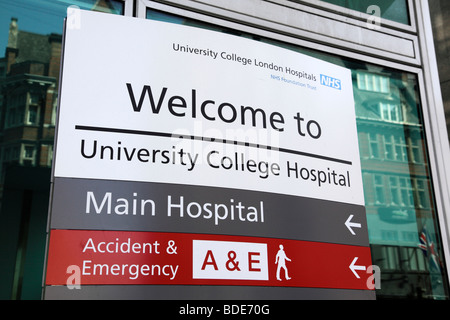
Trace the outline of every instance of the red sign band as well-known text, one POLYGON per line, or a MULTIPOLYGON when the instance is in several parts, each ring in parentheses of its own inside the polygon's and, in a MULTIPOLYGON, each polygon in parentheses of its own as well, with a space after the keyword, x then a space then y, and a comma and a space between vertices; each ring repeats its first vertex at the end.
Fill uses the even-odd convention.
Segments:
POLYGON ((184 285, 236 285, 333 288, 352 289, 368 289, 367 282, 370 275, 366 271, 371 264, 370 248, 366 247, 316 242, 267 238, 197 234, 140 232, 74 230, 51 230, 46 280, 46 285, 83 285, 134 284, 145 285, 149 284, 184 285))

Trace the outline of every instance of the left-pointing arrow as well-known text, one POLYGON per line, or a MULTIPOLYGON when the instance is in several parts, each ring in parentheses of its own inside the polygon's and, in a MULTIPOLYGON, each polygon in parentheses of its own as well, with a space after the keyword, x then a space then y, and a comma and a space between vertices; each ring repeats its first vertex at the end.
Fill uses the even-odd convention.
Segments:
POLYGON ((350 215, 346 221, 345 224, 346 226, 352 234, 353 235, 355 235, 355 233, 352 228, 361 228, 361 224, 359 223, 351 222, 351 221, 354 216, 355 215, 350 215))
POLYGON ((356 271, 357 270, 366 270, 366 267, 364 266, 360 266, 355 264, 358 259, 358 257, 355 257, 349 267, 350 269, 359 280, 360 277, 356 271))

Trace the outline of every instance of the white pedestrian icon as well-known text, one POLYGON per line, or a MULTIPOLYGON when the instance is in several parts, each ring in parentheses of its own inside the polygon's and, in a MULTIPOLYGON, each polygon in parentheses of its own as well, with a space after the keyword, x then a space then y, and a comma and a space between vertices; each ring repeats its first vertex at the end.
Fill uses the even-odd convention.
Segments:
POLYGON ((292 261, 286 255, 286 254, 284 251, 283 245, 279 245, 280 250, 278 252, 276 256, 276 259, 275 264, 278 264, 277 269, 277 280, 281 281, 280 275, 280 271, 282 267, 283 268, 285 272, 285 276, 286 280, 290 280, 291 279, 288 275, 288 270, 286 266, 286 260, 288 261, 292 261))

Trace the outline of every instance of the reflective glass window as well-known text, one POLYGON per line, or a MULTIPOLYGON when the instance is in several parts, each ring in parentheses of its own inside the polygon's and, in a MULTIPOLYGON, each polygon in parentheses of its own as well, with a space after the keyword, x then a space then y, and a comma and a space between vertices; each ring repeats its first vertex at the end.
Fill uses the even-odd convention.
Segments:
MULTIPOLYGON (((444 263, 444 257, 432 187, 432 179, 429 166, 418 80, 418 75, 328 54, 257 36, 149 9, 146 18, 157 20, 200 27, 245 37, 279 46, 318 58, 350 69, 352 73, 356 116, 369 234, 373 263, 381 268, 381 288, 376 290, 377 298, 403 298, 448 299, 448 280, 444 263)), ((399 1, 388 1, 393 4, 399 1)))
POLYGON ((357 11, 364 13, 367 13, 371 15, 375 14, 375 9, 371 6, 376 5, 379 9, 381 18, 383 18, 404 24, 409 24, 410 22, 408 11, 408 5, 407 0, 380 0, 376 1, 370 0, 321 0, 321 1, 333 4, 357 11))
POLYGON ((0 299, 40 299, 45 252, 47 221, 56 110, 63 27, 64 20, 68 6, 74 5, 81 9, 98 11, 115 14, 124 14, 124 0, 0 0, 0 200, 0 299))

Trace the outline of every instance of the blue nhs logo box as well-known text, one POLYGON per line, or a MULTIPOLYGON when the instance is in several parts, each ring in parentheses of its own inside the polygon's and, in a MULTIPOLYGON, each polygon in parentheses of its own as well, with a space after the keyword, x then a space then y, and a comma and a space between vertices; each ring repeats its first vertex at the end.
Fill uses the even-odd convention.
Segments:
POLYGON ((320 81, 321 85, 327 86, 336 89, 341 90, 341 80, 334 78, 321 74, 320 77, 320 81))

